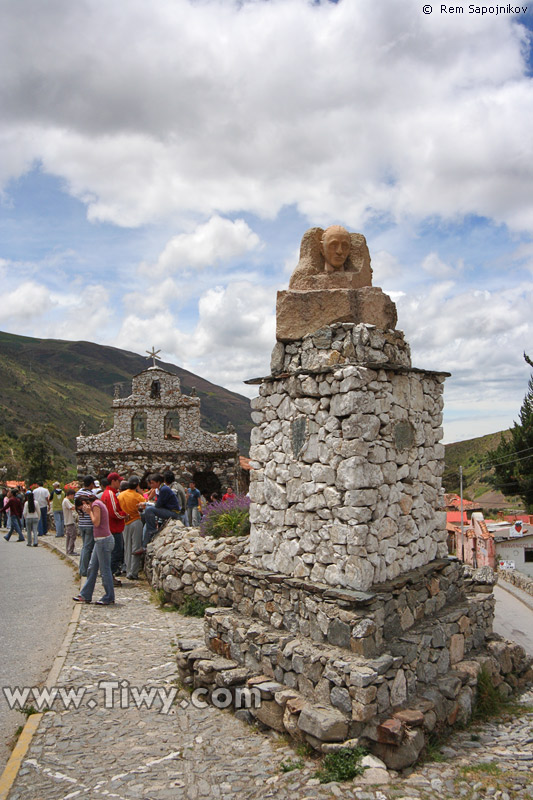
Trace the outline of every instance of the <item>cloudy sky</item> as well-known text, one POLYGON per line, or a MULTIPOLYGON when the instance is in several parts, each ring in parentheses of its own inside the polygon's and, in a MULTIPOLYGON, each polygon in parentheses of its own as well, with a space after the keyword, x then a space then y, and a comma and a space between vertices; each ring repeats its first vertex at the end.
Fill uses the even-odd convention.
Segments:
POLYGON ((454 441, 507 428, 517 416, 530 374, 521 352, 533 353, 533 13, 520 7, 482 6, 432 6, 415 0, 169 0, 0 0, 0 329, 30 336, 91 340, 143 353, 155 345, 166 359, 245 395, 244 379, 267 373, 274 340, 276 290, 286 287, 306 228, 338 223, 367 236, 375 280, 398 303, 398 325, 411 343, 414 366, 453 372, 446 389, 445 441, 454 441))

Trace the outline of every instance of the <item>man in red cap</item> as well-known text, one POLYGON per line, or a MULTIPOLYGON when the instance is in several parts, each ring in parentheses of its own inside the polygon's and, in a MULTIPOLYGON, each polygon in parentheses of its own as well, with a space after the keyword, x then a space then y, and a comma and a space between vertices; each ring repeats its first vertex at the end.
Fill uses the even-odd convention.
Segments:
POLYGON ((117 577, 121 571, 124 559, 124 547, 123 532, 128 515, 122 510, 117 494, 118 490, 123 479, 117 472, 110 472, 107 477, 107 486, 101 497, 102 502, 104 503, 108 511, 109 517, 109 526, 115 540, 115 543, 111 558, 111 569, 113 576, 113 582, 115 586, 120 586, 121 582, 117 577))

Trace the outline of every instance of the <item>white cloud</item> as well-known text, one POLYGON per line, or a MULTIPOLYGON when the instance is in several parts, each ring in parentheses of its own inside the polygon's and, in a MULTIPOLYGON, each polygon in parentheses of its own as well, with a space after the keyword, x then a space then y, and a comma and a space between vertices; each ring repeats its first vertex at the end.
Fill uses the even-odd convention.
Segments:
POLYGON ((35 319, 43 316, 49 309, 52 302, 47 287, 30 280, 24 280, 20 283, 14 283, 13 288, 10 288, 9 282, 4 282, 0 307, 0 325, 5 321, 11 321, 15 319, 32 324, 35 319))
POLYGON ((234 221, 215 215, 205 224, 198 225, 193 232, 180 234, 170 240, 158 260, 155 268, 157 273, 167 273, 178 272, 190 267, 201 269, 208 267, 213 267, 257 249, 260 245, 260 239, 241 218, 234 221))
MULTIPOLYGON (((283 206, 294 205, 314 222, 343 221, 355 230, 377 214, 401 221, 439 215, 455 219, 468 214, 485 215, 516 229, 533 230, 532 164, 533 86, 525 68, 526 32, 518 17, 423 16, 418 0, 372 2, 368 0, 310 3, 305 0, 273 0, 267 3, 175 0, 129 1, 126 15, 115 4, 96 0, 75 4, 53 0, 45 5, 31 3, 32 26, 27 25, 26 2, 6 5, 0 28, 0 102, 2 107, 0 180, 14 177, 38 159, 45 170, 64 178, 71 192, 87 204, 90 219, 130 226, 161 220, 186 220, 188 216, 252 212, 273 218, 283 206)), ((184 255, 177 241, 176 260, 184 255)))
POLYGON ((458 285, 450 281, 436 285, 425 294, 405 296, 398 299, 399 328, 403 329, 411 346, 413 366, 452 373, 446 381, 445 400, 447 442, 508 428, 516 418, 527 386, 528 370, 522 356, 523 351, 528 349, 533 338, 533 325, 530 314, 533 297, 533 288, 528 284, 498 291, 462 291, 458 285))
POLYGON ((163 308, 149 317, 142 317, 137 314, 129 314, 123 321, 116 342, 117 346, 138 352, 142 352, 153 344, 164 352, 162 358, 173 360, 185 368, 242 394, 247 393, 243 380, 269 373, 270 353, 275 341, 275 293, 271 289, 254 285, 246 281, 238 281, 209 289, 199 300, 199 318, 193 333, 186 333, 177 326, 175 317, 168 308, 163 308))
POLYGON ((69 340, 76 340, 95 341, 101 343, 107 343, 112 334, 112 329, 115 313, 110 302, 110 295, 108 290, 100 285, 84 284, 78 296, 69 295, 69 310, 63 315, 59 321, 51 320, 42 324, 38 335, 69 340))
POLYGON ((422 260, 422 269, 431 276, 441 280, 445 278, 449 278, 458 274, 462 269, 463 266, 461 262, 454 267, 442 261, 438 254, 435 252, 431 252, 422 260))

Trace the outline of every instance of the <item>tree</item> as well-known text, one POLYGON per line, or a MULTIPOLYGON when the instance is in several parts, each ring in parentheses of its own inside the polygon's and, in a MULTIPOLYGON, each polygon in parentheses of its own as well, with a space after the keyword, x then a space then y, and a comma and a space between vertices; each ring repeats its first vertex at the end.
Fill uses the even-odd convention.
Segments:
MULTIPOLYGON (((506 441, 503 436, 498 447, 489 453, 490 462, 494 469, 494 474, 490 481, 506 495, 517 495, 521 497, 526 505, 528 511, 533 511, 533 373, 529 378, 527 391, 519 413, 519 422, 515 422, 510 431, 511 437, 506 441)), ((524 358, 529 365, 533 366, 532 360, 524 352, 524 358)))
POLYGON ((46 481, 48 478, 57 477, 57 473, 63 471, 65 467, 65 459, 60 455, 55 447, 50 443, 46 429, 41 429, 33 433, 27 434, 22 438, 22 451, 25 464, 25 468, 30 484, 38 480, 46 481))

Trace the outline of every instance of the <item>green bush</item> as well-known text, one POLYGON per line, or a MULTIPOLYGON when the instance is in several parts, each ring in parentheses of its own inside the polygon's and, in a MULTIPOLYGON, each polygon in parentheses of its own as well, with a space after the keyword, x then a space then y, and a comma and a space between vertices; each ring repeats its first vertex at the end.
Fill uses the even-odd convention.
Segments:
POLYGON ((499 690, 494 684, 491 676, 485 668, 482 668, 478 674, 477 691, 472 717, 473 721, 485 721, 502 713, 510 704, 507 698, 502 695, 499 690))
POLYGON ((362 748, 343 748, 336 752, 327 754, 324 759, 322 766, 315 774, 321 783, 348 781, 363 773, 364 769, 360 763, 362 758, 367 752, 362 748))
POLYGON ((179 613, 185 616, 199 617, 203 617, 206 609, 213 606, 211 602, 195 595, 186 595, 183 601, 178 608, 179 613))
POLYGON ((243 536, 248 534, 250 530, 249 511, 250 500, 246 497, 237 497, 212 503, 207 506, 201 522, 201 529, 202 535, 217 538, 232 536, 243 536))

